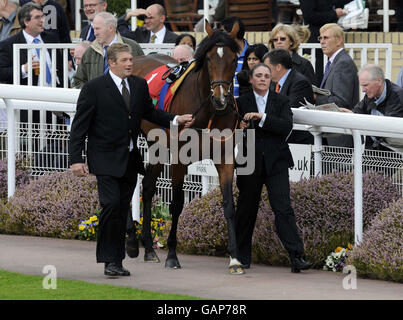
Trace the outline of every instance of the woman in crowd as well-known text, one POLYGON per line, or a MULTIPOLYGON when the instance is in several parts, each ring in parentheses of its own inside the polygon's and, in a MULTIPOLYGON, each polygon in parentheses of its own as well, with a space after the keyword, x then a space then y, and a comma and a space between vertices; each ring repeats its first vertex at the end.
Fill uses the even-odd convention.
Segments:
POLYGON ((245 53, 245 56, 243 64, 242 69, 237 75, 239 86, 240 87, 239 94, 240 96, 252 90, 251 85, 249 81, 249 72, 253 66, 259 63, 263 62, 262 59, 265 53, 268 52, 268 48, 263 44, 253 44, 248 47, 245 53))
POLYGON ((298 71, 304 75, 310 80, 312 84, 316 84, 316 79, 313 67, 310 61, 300 56, 297 51, 301 42, 300 37, 292 26, 283 24, 277 24, 273 29, 270 34, 269 44, 269 48, 279 48, 287 50, 291 55, 293 63, 293 68, 298 71))
POLYGON ((185 44, 189 45, 193 50, 196 50, 196 41, 195 37, 189 34, 185 33, 184 34, 180 34, 176 39, 175 44, 175 46, 185 44))

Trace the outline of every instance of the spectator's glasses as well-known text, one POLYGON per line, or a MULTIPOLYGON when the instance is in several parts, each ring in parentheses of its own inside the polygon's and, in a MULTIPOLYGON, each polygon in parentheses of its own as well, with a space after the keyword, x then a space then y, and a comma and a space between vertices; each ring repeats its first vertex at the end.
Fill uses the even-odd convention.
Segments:
POLYGON ((281 37, 277 38, 273 38, 272 40, 273 42, 277 42, 282 41, 283 42, 287 40, 287 38, 285 37, 281 37))

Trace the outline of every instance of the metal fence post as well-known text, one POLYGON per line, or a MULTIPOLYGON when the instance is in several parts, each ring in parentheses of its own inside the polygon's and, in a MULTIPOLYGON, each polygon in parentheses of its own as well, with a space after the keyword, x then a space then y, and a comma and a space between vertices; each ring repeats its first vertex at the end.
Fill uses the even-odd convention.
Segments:
POLYGON ((362 161, 362 151, 361 136, 359 130, 352 130, 354 142, 354 230, 355 238, 354 236, 355 245, 362 243, 363 231, 363 192, 362 161))
POLYGON ((15 177, 16 175, 15 168, 15 113, 12 101, 9 99, 4 99, 7 109, 7 115, 8 145, 8 198, 14 195, 15 189, 15 177))

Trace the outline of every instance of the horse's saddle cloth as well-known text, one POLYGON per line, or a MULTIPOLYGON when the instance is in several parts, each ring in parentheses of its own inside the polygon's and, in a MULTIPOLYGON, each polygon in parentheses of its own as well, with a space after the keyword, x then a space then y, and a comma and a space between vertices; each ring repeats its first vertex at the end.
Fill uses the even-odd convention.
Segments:
POLYGON ((195 60, 187 64, 163 65, 155 69, 149 73, 144 77, 148 84, 150 97, 151 97, 156 108, 162 109, 168 112, 170 104, 175 93, 189 72, 193 69, 195 65, 195 60))

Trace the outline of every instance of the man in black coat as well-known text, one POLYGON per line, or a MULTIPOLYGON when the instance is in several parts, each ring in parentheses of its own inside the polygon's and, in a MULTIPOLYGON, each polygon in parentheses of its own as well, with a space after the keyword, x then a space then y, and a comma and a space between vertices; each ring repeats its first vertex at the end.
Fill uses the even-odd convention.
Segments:
MULTIPOLYGON (((276 82, 275 88, 277 92, 287 97, 290 101, 289 105, 293 108, 297 108, 301 107, 301 103, 305 103, 305 98, 309 103, 314 103, 313 91, 309 80, 304 75, 293 69, 293 62, 289 53, 283 49, 273 49, 263 57, 263 62, 271 68, 272 81, 276 82)), ((308 131, 293 130, 287 141, 288 143, 309 144, 313 144, 313 137, 308 131)))
POLYGON ((137 9, 129 12, 118 19, 118 29, 122 36, 132 39, 140 43, 175 43, 176 39, 179 35, 167 29, 164 24, 166 19, 166 12, 164 7, 159 4, 154 4, 144 9, 137 9), (132 16, 136 17, 141 16, 145 16, 145 26, 141 27, 137 27, 135 31, 130 31, 128 23, 132 16))
POLYGON ((309 268, 312 264, 303 260, 304 246, 297 229, 293 208, 291 207, 288 169, 293 166, 293 160, 286 139, 292 129, 292 113, 287 98, 269 89, 271 75, 270 68, 262 63, 254 66, 251 71, 251 82, 253 91, 244 95, 237 99, 240 114, 243 118, 240 125, 241 129, 255 130, 255 171, 250 175, 237 175, 237 185, 239 189, 239 194, 236 212, 236 236, 239 253, 238 257, 244 268, 249 268, 251 261, 252 236, 256 220, 263 184, 267 188, 270 204, 275 215, 276 231, 284 247, 290 255, 291 271, 296 273, 309 268))
POLYGON ((141 156, 137 146, 137 138, 140 131, 140 125, 142 118, 168 128, 172 123, 191 125, 192 115, 177 116, 154 108, 148 92, 147 82, 142 78, 131 75, 133 60, 130 46, 123 43, 115 43, 108 48, 108 53, 109 72, 104 75, 87 82, 82 89, 77 104, 77 111, 72 125, 70 137, 70 162, 73 173, 77 176, 83 176, 89 172, 97 176, 99 198, 102 208, 99 224, 96 255, 98 263, 105 263, 104 274, 110 276, 127 276, 131 273, 122 266, 122 261, 125 257, 125 236, 127 217, 131 200, 136 183, 138 173, 144 174, 144 168, 141 156), (88 135, 87 151, 88 169, 81 155, 88 135))

